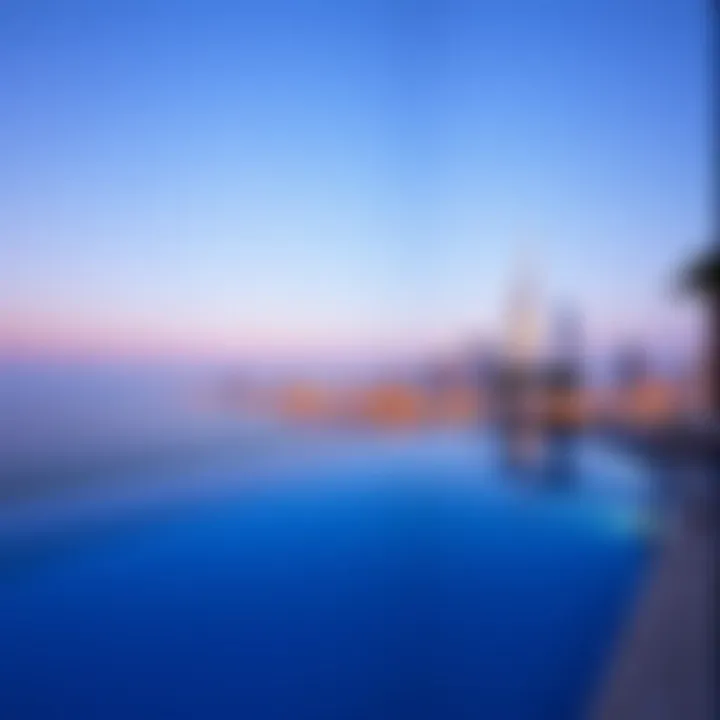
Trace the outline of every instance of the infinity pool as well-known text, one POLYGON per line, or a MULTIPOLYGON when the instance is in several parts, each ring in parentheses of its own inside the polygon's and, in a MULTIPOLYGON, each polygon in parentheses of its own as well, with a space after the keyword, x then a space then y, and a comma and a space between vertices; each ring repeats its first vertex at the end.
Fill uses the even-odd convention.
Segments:
MULTIPOLYGON (((143 503, 137 497, 101 523, 72 522, 72 532, 58 530, 42 551, 23 553, 23 540, 6 541, 5 563, 0 572, 0 704, 3 718, 285 718, 292 720, 395 718, 581 719, 597 689, 648 559, 641 479, 586 449, 576 482, 559 490, 541 478, 504 472, 471 438, 432 441, 424 438, 393 443, 362 440, 319 461, 280 465, 261 479, 239 482, 229 459, 187 472, 185 502, 167 488, 143 503)), ((95 501, 94 509, 122 505, 117 498, 95 501)))

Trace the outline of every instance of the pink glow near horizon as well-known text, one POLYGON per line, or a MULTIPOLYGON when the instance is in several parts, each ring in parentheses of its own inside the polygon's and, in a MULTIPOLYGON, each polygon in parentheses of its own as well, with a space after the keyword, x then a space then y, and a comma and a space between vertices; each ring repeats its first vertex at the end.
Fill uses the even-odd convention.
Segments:
MULTIPOLYGON (((236 332, 198 327, 175 329, 116 323, 101 326, 69 316, 24 313, 0 317, 0 354, 6 357, 38 357, 74 359, 123 360, 139 359, 242 360, 260 361, 280 359, 286 361, 319 359, 334 361, 411 360, 431 353, 453 355, 469 352, 487 340, 497 339, 497 333, 490 333, 480 328, 474 333, 460 334, 447 333, 443 336, 398 330, 384 335, 356 332, 302 332, 297 329, 261 332, 241 329, 236 332)), ((686 354, 695 355, 701 345, 702 323, 699 312, 687 313, 673 322, 659 317, 643 325, 642 332, 629 333, 624 322, 589 323, 585 340, 586 352, 606 352, 618 343, 632 338, 648 343, 657 349, 684 350, 686 354)))

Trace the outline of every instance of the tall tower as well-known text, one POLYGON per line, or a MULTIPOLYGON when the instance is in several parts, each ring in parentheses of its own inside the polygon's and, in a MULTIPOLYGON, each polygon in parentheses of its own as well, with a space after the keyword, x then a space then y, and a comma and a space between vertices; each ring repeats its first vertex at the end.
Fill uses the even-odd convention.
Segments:
POLYGON ((515 368, 527 368, 537 359, 538 343, 538 321, 536 287, 529 262, 525 260, 511 293, 507 327, 506 361, 515 368))
POLYGON ((526 260, 511 291, 507 320, 504 356, 497 391, 498 415, 504 431, 505 447, 508 461, 515 465, 536 462, 540 448, 539 422, 538 424, 540 396, 538 392, 538 314, 536 289, 529 264, 526 260))
POLYGON ((580 362, 582 351, 582 329, 579 316, 573 308, 566 305, 557 312, 554 321, 553 343, 552 352, 554 362, 566 365, 575 365, 580 362))

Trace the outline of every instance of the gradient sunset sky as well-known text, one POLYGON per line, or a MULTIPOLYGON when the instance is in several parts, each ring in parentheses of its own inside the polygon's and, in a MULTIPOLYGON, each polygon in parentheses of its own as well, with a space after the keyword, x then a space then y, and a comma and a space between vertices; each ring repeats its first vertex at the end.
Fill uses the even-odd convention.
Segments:
POLYGON ((708 26, 702 0, 226 0, 7 0, 0 5, 0 342, 41 347, 106 346, 122 352, 149 345, 216 351, 274 351, 291 347, 449 343, 498 330, 519 257, 532 258, 544 307, 575 302, 595 337, 610 338, 638 330, 673 343, 688 320, 671 293, 674 271, 708 239, 708 26))

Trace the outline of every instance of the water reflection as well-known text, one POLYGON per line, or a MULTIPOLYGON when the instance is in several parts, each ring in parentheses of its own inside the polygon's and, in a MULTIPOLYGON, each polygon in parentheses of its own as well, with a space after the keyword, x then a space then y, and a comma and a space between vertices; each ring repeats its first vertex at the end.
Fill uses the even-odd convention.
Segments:
POLYGON ((571 487, 577 482, 578 469, 578 433, 572 431, 557 431, 549 436, 545 475, 549 486, 560 489, 567 489, 571 487))

